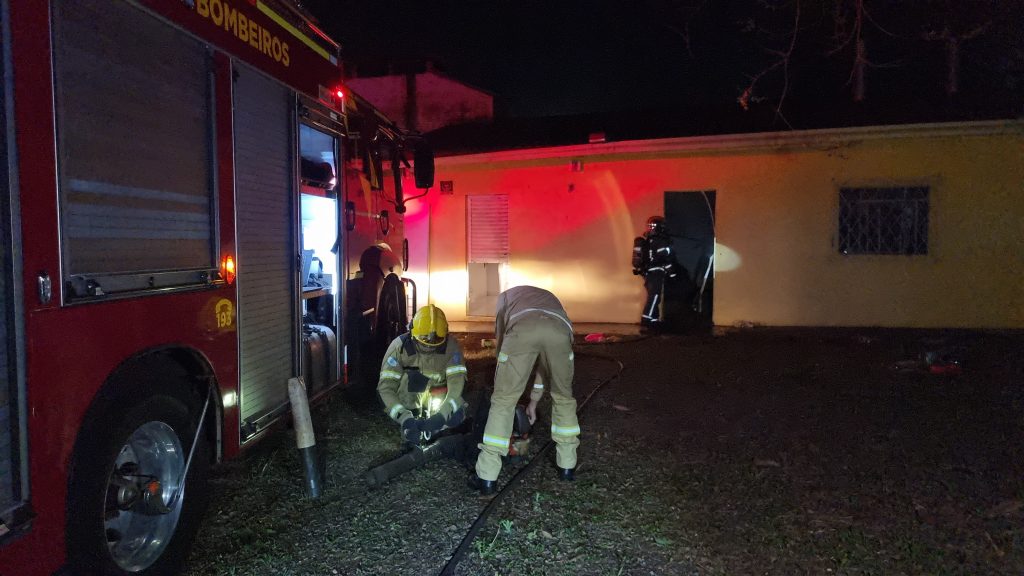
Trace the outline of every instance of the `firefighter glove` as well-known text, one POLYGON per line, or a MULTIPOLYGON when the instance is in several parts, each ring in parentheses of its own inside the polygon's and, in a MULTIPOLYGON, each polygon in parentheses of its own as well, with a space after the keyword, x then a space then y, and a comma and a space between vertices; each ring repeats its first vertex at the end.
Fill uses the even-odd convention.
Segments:
POLYGON ((401 432, 403 440, 410 443, 417 444, 419 443, 421 434, 423 421, 412 417, 405 419, 401 426, 401 432))
POLYGON ((445 425, 446 421, 445 417, 442 414, 438 413, 423 421, 422 422, 422 430, 432 434, 441 431, 445 425))
POLYGON ((465 419, 465 414, 466 410, 464 408, 460 408, 449 416, 447 423, 449 427, 453 428, 460 425, 465 419))
POLYGON ((530 425, 535 424, 537 417, 536 412, 538 401, 531 399, 525 410, 530 425))

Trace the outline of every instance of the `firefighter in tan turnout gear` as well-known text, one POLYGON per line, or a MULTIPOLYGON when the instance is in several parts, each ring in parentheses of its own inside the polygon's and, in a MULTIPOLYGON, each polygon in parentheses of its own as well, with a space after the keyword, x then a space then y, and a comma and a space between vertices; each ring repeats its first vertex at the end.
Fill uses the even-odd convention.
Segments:
POLYGON ((462 397, 467 373, 461 348, 457 341, 448 334, 448 325, 443 311, 431 304, 419 309, 413 319, 410 331, 396 338, 390 345, 383 360, 377 389, 387 414, 401 426, 402 440, 415 445, 430 438, 443 430, 457 426, 463 422, 468 407, 462 397))
MULTIPOLYGON (((502 457, 508 454, 516 404, 527 386, 536 363, 547 378, 552 400, 551 436, 556 443, 556 465, 562 480, 573 480, 580 429, 576 414, 577 404, 572 392, 574 368, 572 326, 559 300, 549 291, 530 286, 519 286, 501 293, 498 298, 495 330, 498 355, 491 405, 476 466, 476 474, 469 477, 469 486, 485 495, 493 493, 502 464, 502 457)), ((542 383, 531 392, 531 403, 534 413, 538 390, 543 393, 542 383)))

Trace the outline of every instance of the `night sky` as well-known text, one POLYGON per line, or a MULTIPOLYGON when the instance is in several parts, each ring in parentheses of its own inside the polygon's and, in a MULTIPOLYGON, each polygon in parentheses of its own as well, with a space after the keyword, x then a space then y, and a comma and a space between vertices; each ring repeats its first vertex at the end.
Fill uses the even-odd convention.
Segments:
POLYGON ((627 7, 627 3, 569 0, 546 3, 418 2, 357 2, 322 0, 305 3, 342 45, 344 58, 361 64, 357 69, 366 71, 390 61, 433 59, 441 70, 462 81, 493 92, 503 112, 513 115, 554 115, 634 108, 637 102, 660 103, 672 100, 672 92, 682 86, 689 67, 683 39, 658 23, 651 13, 627 7))
MULTIPOLYGON (((782 112, 795 124, 814 122, 815 115, 848 108, 852 100, 851 74, 856 57, 855 42, 845 42, 855 23, 857 0, 560 0, 511 2, 306 0, 303 5, 319 18, 323 28, 342 44, 343 58, 363 74, 430 59, 449 76, 494 93, 499 116, 536 117, 667 109, 703 111, 740 109, 737 100, 758 73, 771 67, 790 46, 797 5, 800 10, 795 47, 789 60, 788 81, 780 65, 758 80, 750 106, 774 113, 785 90, 782 112)), ((893 109, 909 115, 957 118, 1019 116, 1024 98, 1024 0, 862 0, 861 36, 867 47, 866 98, 858 108, 893 109), (952 96, 946 92, 948 44, 939 38, 945 33, 961 38, 960 90, 952 96)))

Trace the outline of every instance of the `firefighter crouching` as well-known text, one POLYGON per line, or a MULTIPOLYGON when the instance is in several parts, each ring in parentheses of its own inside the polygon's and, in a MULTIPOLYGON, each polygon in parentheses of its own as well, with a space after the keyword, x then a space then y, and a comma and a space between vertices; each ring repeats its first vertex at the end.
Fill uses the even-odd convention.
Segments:
POLYGON ((415 445, 427 440, 443 430, 457 426, 463 422, 468 407, 462 398, 467 373, 461 348, 457 341, 448 334, 448 325, 443 311, 431 304, 419 309, 414 316, 410 331, 392 341, 383 360, 377 389, 387 414, 400 425, 403 442, 415 445))
MULTIPOLYGON (((556 443, 556 464, 561 480, 574 480, 580 429, 576 413, 577 404, 572 392, 574 367, 573 348, 573 329, 559 300, 549 291, 530 286, 518 286, 501 293, 498 298, 495 331, 498 356, 491 404, 474 474, 469 477, 469 486, 485 495, 492 494, 502 466, 502 457, 509 453, 516 404, 527 386, 536 363, 548 379, 552 400, 551 436, 556 443)), ((536 401, 543 392, 543 384, 531 391, 531 406, 527 410, 535 415, 536 401)))
POLYGON ((672 247, 672 241, 667 231, 664 218, 660 216, 653 216, 647 219, 647 230, 643 236, 634 240, 633 256, 632 261, 634 275, 644 275, 647 296, 641 319, 641 327, 655 331, 661 330, 664 326, 665 318, 665 290, 666 280, 677 276, 677 267, 672 247))

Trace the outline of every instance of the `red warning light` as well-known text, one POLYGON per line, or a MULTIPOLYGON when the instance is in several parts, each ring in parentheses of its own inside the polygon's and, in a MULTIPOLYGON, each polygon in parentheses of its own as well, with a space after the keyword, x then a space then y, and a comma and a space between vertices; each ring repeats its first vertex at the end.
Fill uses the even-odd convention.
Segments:
POLYGON ((342 99, 344 98, 344 94, 343 90, 339 89, 337 89, 335 93, 335 95, 338 99, 342 99))

